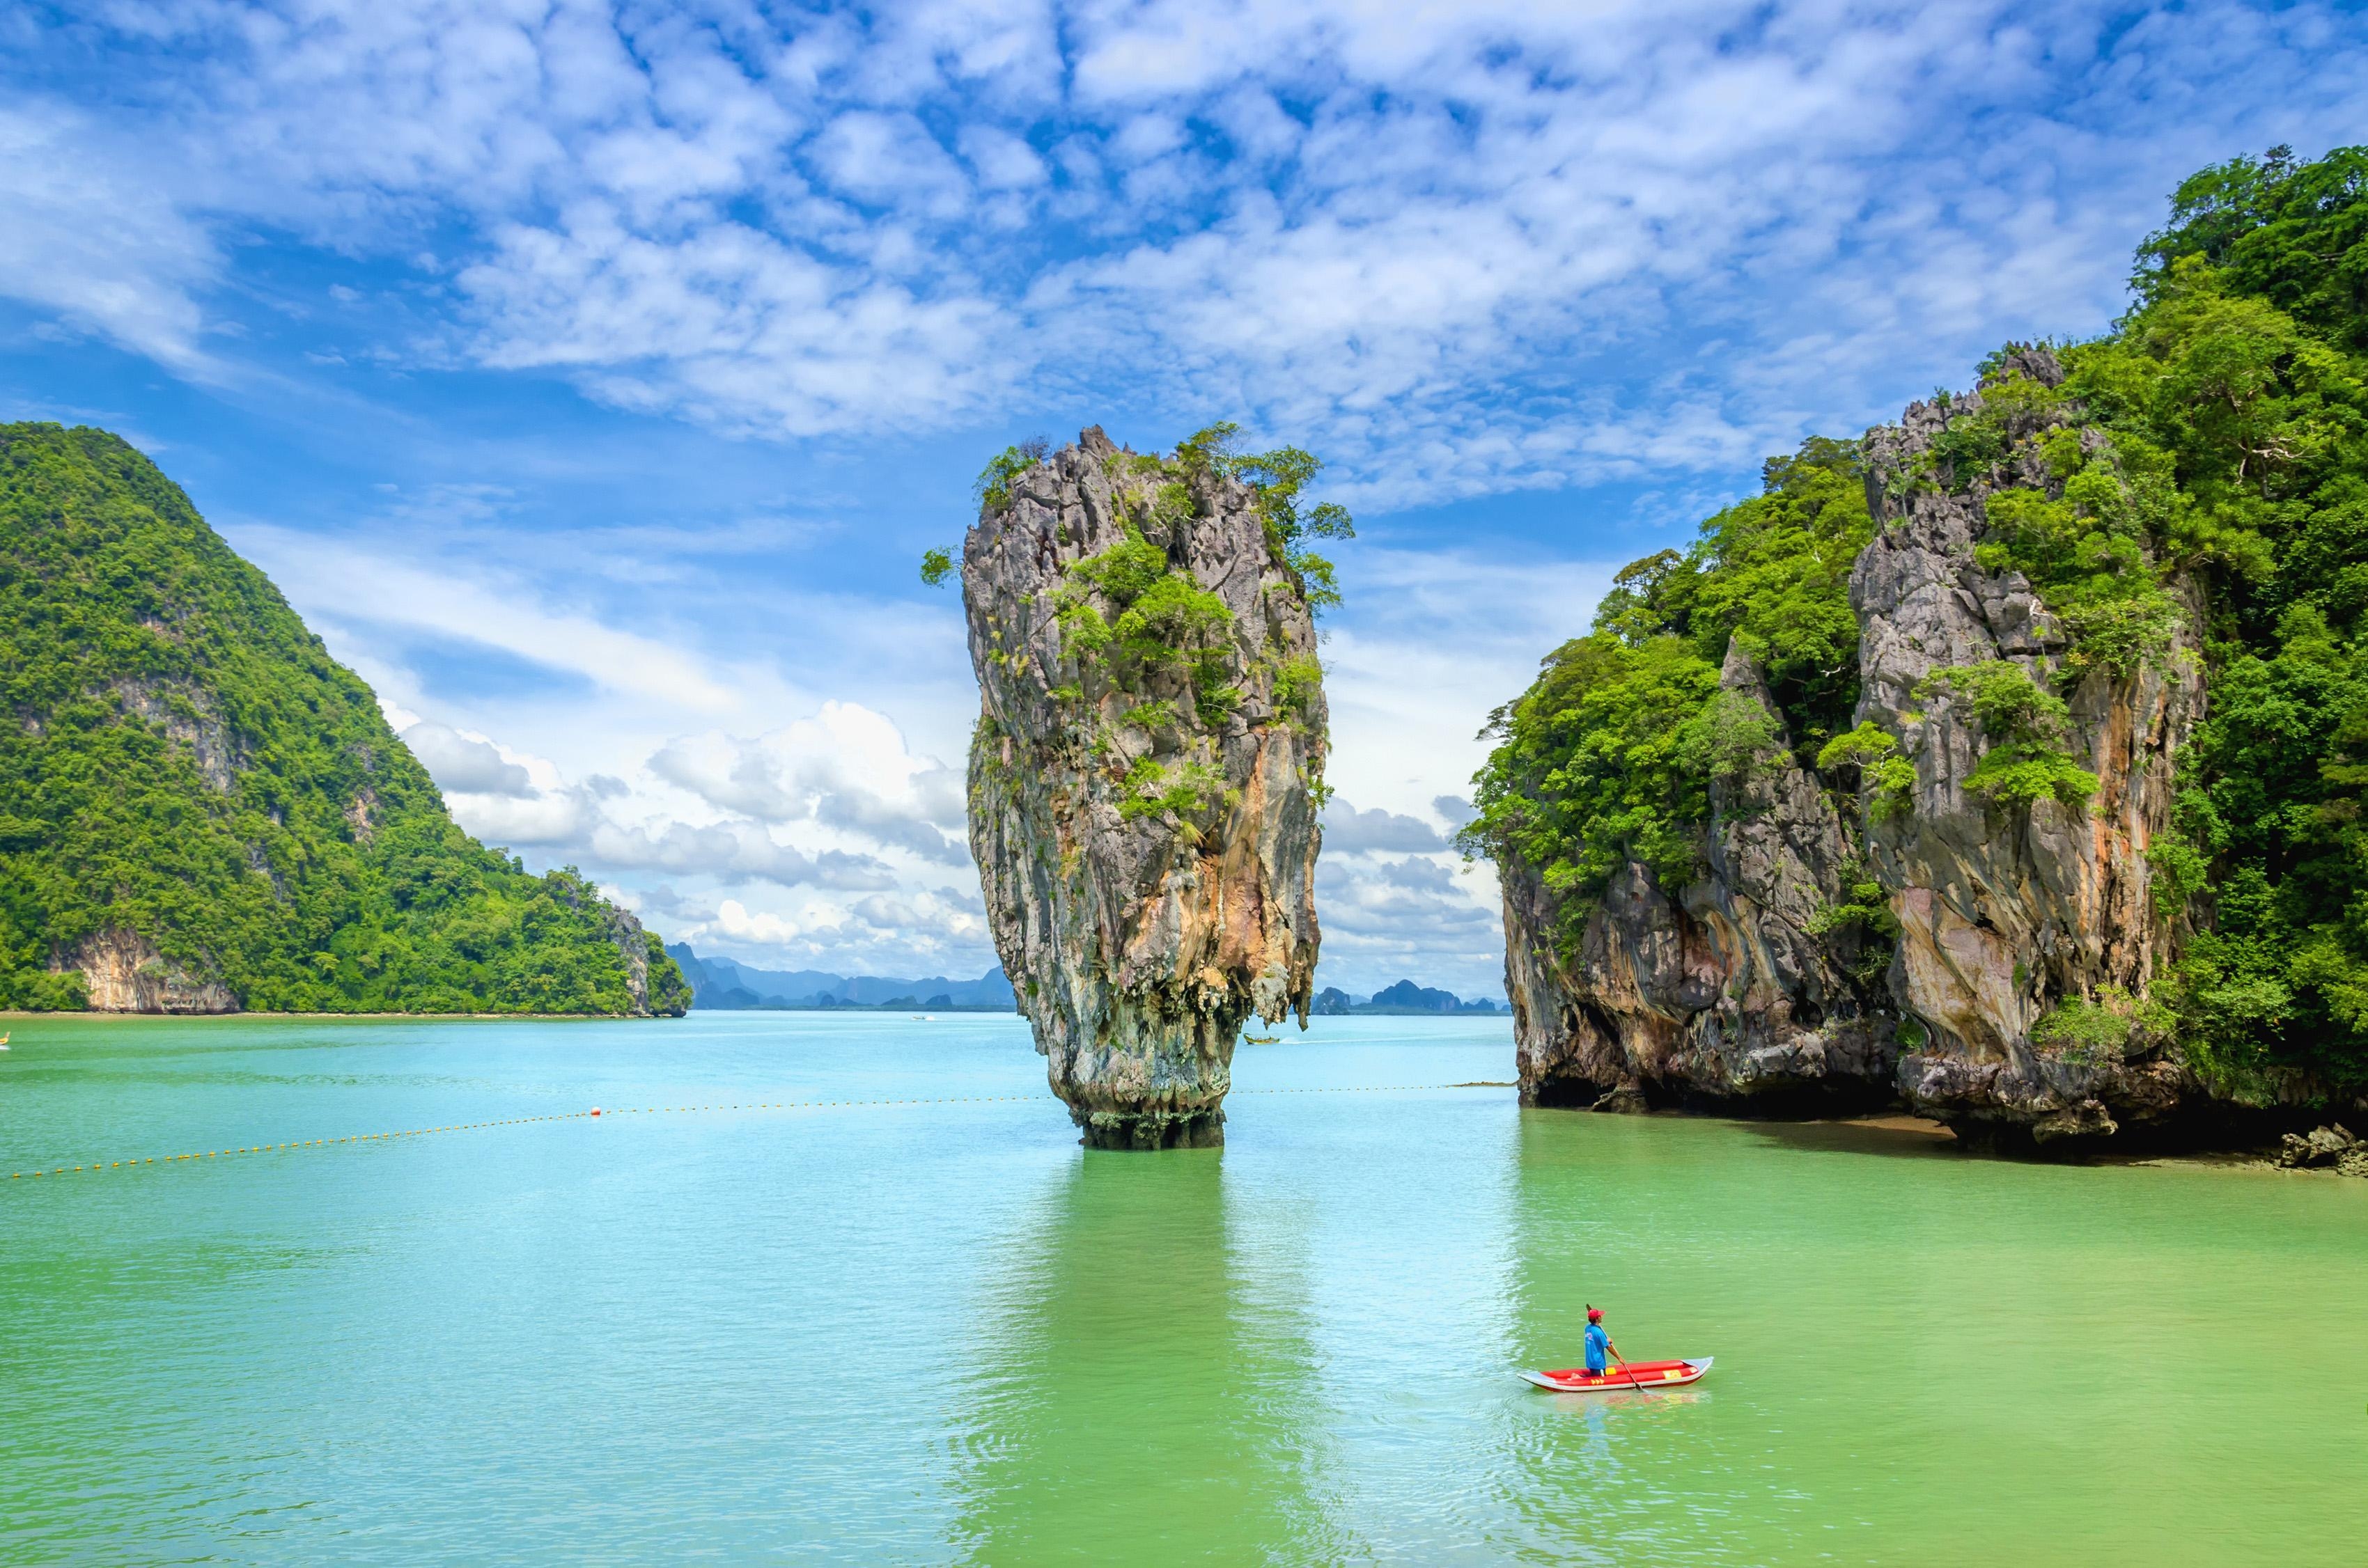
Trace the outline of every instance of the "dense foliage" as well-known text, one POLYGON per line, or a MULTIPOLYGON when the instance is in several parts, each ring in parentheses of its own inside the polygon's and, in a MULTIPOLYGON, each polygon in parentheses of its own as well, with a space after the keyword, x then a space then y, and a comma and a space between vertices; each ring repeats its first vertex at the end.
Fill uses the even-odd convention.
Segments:
MULTIPOLYGON (((1140 757, 1121 776, 1118 806, 1127 821, 1152 814, 1173 819, 1187 840, 1198 839, 1213 813, 1239 803, 1215 762, 1214 737, 1243 702, 1242 678, 1252 674, 1269 681, 1280 722, 1295 726, 1309 723, 1323 679, 1319 661, 1273 642, 1253 654, 1247 673, 1236 644, 1237 619, 1180 561, 1184 525, 1209 503, 1209 485, 1238 479, 1252 494, 1268 544, 1314 613, 1339 602, 1333 564, 1308 548, 1309 539, 1354 537, 1352 517, 1337 503, 1304 506, 1304 489, 1323 468, 1321 460, 1295 447, 1252 454, 1238 450, 1238 426, 1224 421, 1188 437, 1168 455, 1121 453, 1110 458, 1113 502, 1124 536, 1103 551, 1067 564, 1053 597, 1064 652, 1079 665, 1079 682, 1050 687, 1049 696, 1095 714, 1098 749, 1108 751, 1110 738, 1099 709, 1106 691, 1128 700, 1120 722, 1145 733, 1176 729, 1194 753, 1170 767, 1140 757)), ((1046 442, 1035 439, 1008 448, 988 461, 973 488, 983 508, 990 512, 1011 505, 1010 484, 1047 457, 1046 442)), ((944 582, 955 566, 950 551, 925 551, 921 577, 931 586, 944 582)), ((1329 795, 1318 776, 1307 781, 1319 804, 1329 795)), ((998 647, 989 659, 1012 658, 998 647)))
POLYGON ((2070 351, 2071 392, 2111 433, 2115 447, 2167 477, 2158 528, 2167 563, 2193 570, 2207 591, 2206 646, 2212 706, 2181 769, 2180 834, 2154 852, 2160 881, 2174 903, 2193 895, 2199 926, 2170 995, 2190 1057, 2240 1085, 2264 1069, 2302 1068, 2351 1086, 2368 1084, 2368 148, 2349 148, 2303 165, 2283 151, 2203 171, 2179 188, 2170 224, 2141 248, 2136 305, 2112 336, 2070 351))
MULTIPOLYGON (((2054 388, 2024 373, 2022 346, 2009 345, 1984 366, 1980 399, 1941 406, 1947 424, 1918 468, 1888 483, 1986 492, 1982 566, 2024 573, 2067 635, 2048 682, 2004 662, 1936 671, 1921 694, 1967 704, 1987 744, 1969 786, 2004 810, 2088 799, 2096 783, 2072 758, 2063 692, 2097 671, 2120 679, 2175 658, 2175 635, 2200 613, 2209 713, 2181 758, 2179 827, 2150 849, 2163 913, 2187 927, 2186 957, 2154 997, 2067 1004, 2042 1031, 2066 1047, 2134 1031, 2176 1037, 2189 1060, 2237 1093, 2291 1068, 2347 1086, 2368 1084, 2368 147, 2302 164, 2284 150, 2205 170, 2180 187, 2169 225, 2140 247, 2132 311, 2104 337, 2055 350, 2069 376, 2054 388)), ((1839 783, 1858 768, 1874 817, 1909 810, 1914 767, 1877 727, 1844 728, 1855 699, 1856 633, 1842 585, 1869 532, 1854 444, 1814 441, 1770 469, 1769 494, 1713 517, 1688 552, 1662 551, 1622 572, 1590 634, 1555 652, 1532 689, 1497 712, 1467 851, 1519 857, 1562 892, 1576 922, 1618 861, 1633 854, 1668 881, 1691 875, 1711 778, 1750 746, 1714 700, 1714 666, 1732 638, 1760 658, 1801 752, 1839 783)))
MULTIPOLYGON (((1346 508, 1331 501, 1303 507, 1303 490, 1325 466, 1321 460, 1300 449, 1286 447, 1261 453, 1238 450, 1238 424, 1227 421, 1208 426, 1179 442, 1171 457, 1134 456, 1130 460, 1139 472, 1168 481, 1156 490, 1151 520, 1170 520, 1190 515, 1194 505, 1190 481, 1205 477, 1240 479, 1255 495, 1269 540, 1316 614, 1341 603, 1334 564, 1309 548, 1308 540, 1354 538, 1353 519, 1346 508)), ((1009 483, 1047 457, 1049 444, 1040 437, 1008 447, 990 459, 973 483, 973 496, 989 511, 1009 506, 1009 483)), ((939 586, 951 574, 956 562, 951 551, 933 547, 924 551, 920 574, 926 585, 939 586)))
POLYGON ((1857 625, 1847 597, 1850 567, 1873 533, 1857 445, 1813 437, 1793 455, 1768 461, 1761 493, 1710 517, 1688 551, 1665 550, 1625 567, 1600 608, 1593 631, 1549 654, 1535 686, 1492 714, 1486 733, 1498 742, 1476 783, 1477 815, 1460 836, 1466 852, 1526 862, 1562 897, 1566 937, 1574 937, 1612 871, 1633 857, 1673 888, 1692 878, 1709 812, 1709 780, 1752 767, 1775 743, 1774 727, 1754 702, 1719 692, 1718 675, 1732 642, 1758 660, 1795 746, 1814 756, 1847 724, 1857 698, 1857 625))
POLYGON ((109 929, 137 933, 188 975, 222 981, 247 1008, 298 1011, 632 1012, 622 941, 646 945, 652 1007, 679 1013, 689 992, 656 937, 637 932, 573 869, 538 877, 472 840, 452 823, 432 781, 385 722, 368 687, 331 659, 268 581, 208 528, 178 489, 121 438, 93 429, 29 424, 0 426, 0 1006, 74 1007, 85 1002, 81 975, 51 971, 85 938, 109 929))

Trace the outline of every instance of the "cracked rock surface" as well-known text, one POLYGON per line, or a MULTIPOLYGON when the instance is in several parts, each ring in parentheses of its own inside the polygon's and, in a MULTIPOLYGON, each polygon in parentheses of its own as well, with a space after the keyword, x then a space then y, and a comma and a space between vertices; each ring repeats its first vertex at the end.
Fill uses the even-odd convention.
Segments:
MULTIPOLYGON (((2032 1028, 2060 1000, 2116 991, 2141 997, 2174 954, 2184 927, 2155 908, 2147 847, 2170 824, 2177 760, 2205 710, 2202 664, 2192 630, 2180 631, 2169 657, 2122 676, 2100 669, 2065 691, 2072 758, 2099 779, 2092 801, 2003 810, 1964 788, 1986 747, 1975 721, 1947 695, 1917 692, 1935 669, 2004 659, 2047 685, 2067 640, 2021 573, 1987 571, 1975 559, 1994 488, 2052 483, 2029 452, 1961 490, 1916 482, 1942 431, 1975 403, 1918 403, 1867 438, 1869 499, 1878 528, 1850 577, 1862 687, 1853 722, 1876 724, 1916 766, 1912 811, 1869 822, 1861 799, 1789 756, 1737 784, 1714 785, 1701 876, 1682 889, 1665 890, 1638 864, 1616 874, 1569 956, 1554 950, 1556 900, 1527 867, 1500 863, 1521 1083, 1529 1102, 1635 1109, 1663 1103, 1792 1114, 1901 1102, 1979 1141, 2076 1147, 2179 1117, 2203 1097, 2192 1072, 2158 1046, 2108 1056, 2035 1045, 2032 1028), (1859 930, 1820 919, 1855 858, 1879 881, 1900 928, 1887 969, 1869 973, 1859 930)), ((1775 711, 1748 658, 1730 653, 1721 685, 1775 711)), ((2064 378, 2052 355, 2034 349, 2010 367, 2052 387, 2064 378)))
POLYGON ((1058 1094, 1092 1147, 1156 1148, 1220 1142, 1235 1040, 1252 1014, 1270 1023, 1295 1011, 1304 1028, 1319 941, 1312 886, 1327 715, 1315 673, 1315 632, 1304 589, 1269 538, 1252 491, 1241 483, 1120 450, 1095 428, 1008 481, 1005 504, 991 496, 966 539, 961 573, 970 650, 983 700, 969 761, 968 828, 996 945, 1058 1094), (1190 659, 1130 654, 1123 633, 1126 596, 1076 568, 1133 540, 1157 547, 1170 575, 1222 602, 1227 619, 1190 659), (1096 623, 1121 633, 1099 649, 1078 630, 1096 623))

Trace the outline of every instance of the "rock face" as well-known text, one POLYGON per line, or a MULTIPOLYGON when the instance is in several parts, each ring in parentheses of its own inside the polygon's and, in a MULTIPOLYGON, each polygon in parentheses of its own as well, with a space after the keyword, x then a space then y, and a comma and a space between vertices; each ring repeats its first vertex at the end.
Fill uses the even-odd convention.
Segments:
MULTIPOLYGON (((1867 439, 1870 500, 1879 532, 1856 562, 1850 591, 1860 631, 1861 696, 1854 720, 1877 725, 1916 767, 1911 811, 1871 820, 1852 790, 1782 757, 1736 782, 1713 783, 1703 876, 1672 895, 1637 864, 1616 875, 1568 954, 1556 947, 1557 902, 1527 867, 1500 862, 1521 1082, 1526 1101, 1624 1108, 1672 1104, 1785 1113, 1902 1101, 1977 1140, 2073 1146, 2176 1117, 2197 1087, 2184 1068, 2142 1044, 2113 1053, 2034 1045, 2032 1027, 2066 998, 2143 997, 2181 932, 2154 907, 2146 847, 2169 824, 2176 759, 2203 711, 2203 678, 2192 631, 2181 631, 2170 655, 2123 676, 2100 669, 2066 694, 2071 753, 2099 781, 2092 802, 2002 808, 1964 789, 1987 743, 1969 714, 1946 692, 1918 691, 1936 669, 2008 660, 2048 684, 2066 639, 2021 574, 1987 572, 1975 559, 1993 487, 2048 484, 2034 458, 1959 492, 1909 480, 1932 469, 1933 438, 1970 404, 1918 404, 1867 439), (1848 876, 1880 883, 1898 928, 1886 962, 1884 934, 1833 918, 1848 876)), ((1724 688, 1774 712, 1756 672, 1738 650, 1721 675, 1724 688)), ((2007 367, 2050 387, 2063 379, 2052 356, 2032 351, 2007 367)))
POLYGON ((79 970, 87 991, 89 1010, 107 1012, 189 1014, 221 1014, 240 1011, 238 998, 218 979, 193 976, 161 954, 153 944, 134 931, 112 927, 91 935, 52 961, 52 972, 79 970))
POLYGON ((983 710, 970 754, 968 830, 997 949, 1057 1092, 1093 1147, 1152 1148, 1219 1142, 1235 1039, 1252 1014, 1270 1023, 1296 1010, 1304 1028, 1319 939, 1312 892, 1326 723, 1310 608, 1303 587, 1268 536, 1252 491, 1237 481, 1120 450, 1096 427, 992 493, 963 548, 963 601, 983 710))
POLYGON ((2355 1138, 2340 1123, 2317 1127, 2307 1135, 2286 1133, 2273 1163, 2283 1167, 2331 1169, 2345 1175, 2368 1177, 2368 1142, 2355 1138))
MULTIPOLYGON (((1529 867, 1499 864, 1506 907, 1508 991, 1513 1004, 1520 1084, 1526 1103, 1634 1110, 1677 1103, 1755 1115, 1853 1109, 1887 1100, 1896 1023, 1854 931, 1821 930, 1820 912, 1840 902, 1850 848, 1839 812, 1814 777, 1786 756, 1738 779, 1713 781, 1707 874, 1671 899, 1640 864, 1617 872, 1569 958, 1555 948, 1556 901, 1529 867)), ((1776 716, 1758 671, 1737 647, 1722 671, 1721 687, 1776 716)))
MULTIPOLYGON (((1942 426, 1945 411, 1918 403, 1900 424, 1870 436, 1870 497, 1883 528, 1854 569, 1850 595, 1861 623, 1861 696, 1857 716, 1894 734, 1918 768, 1913 810, 1873 828, 1872 858, 1902 926, 1890 983, 1901 1007, 1928 1037, 1899 1061, 1899 1088, 1912 1106, 1971 1132, 2049 1141, 2097 1138, 2171 1116, 2192 1085, 2183 1070, 2156 1053, 2135 1060, 2075 1056, 2033 1046, 2030 1031, 2053 1004, 2113 988, 2141 995, 2167 959, 2175 932, 2155 910, 2146 847, 2170 824, 2176 759, 2203 712, 2203 673, 2192 631, 2180 631, 2170 656, 2122 677, 2099 669, 2067 693, 2073 753, 2100 783, 2086 806, 2044 801, 2020 812, 1989 805, 1963 788, 1985 747, 1978 729, 1951 697, 1918 698, 1916 687, 1937 668, 2005 659, 2045 680, 2066 640, 2021 574, 1990 574, 1974 561, 1989 483, 1954 495, 1922 487, 1891 497, 1942 426)), ((2051 356, 2035 351, 2014 367, 2049 386, 2063 379, 2051 356)), ((2044 484, 2035 459, 2007 483, 2044 484)))
MULTIPOLYGON (((80 972, 90 1011, 151 1014, 225 1014, 242 1011, 241 999, 218 978, 191 973, 135 931, 111 926, 52 955, 51 973, 80 972)), ((681 1017, 690 1006, 689 990, 670 964, 653 965, 651 953, 664 951, 632 913, 603 903, 598 913, 625 968, 634 1017, 681 1017)))

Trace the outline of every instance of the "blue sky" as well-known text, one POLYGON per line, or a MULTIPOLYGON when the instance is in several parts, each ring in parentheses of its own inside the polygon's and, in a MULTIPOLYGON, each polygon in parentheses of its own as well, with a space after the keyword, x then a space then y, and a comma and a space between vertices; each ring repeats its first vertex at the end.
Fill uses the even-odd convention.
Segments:
POLYGON ((1751 487, 1764 455, 1888 418, 2010 335, 2094 334, 2120 309, 2129 255, 2186 172, 2283 142, 2307 154, 2368 137, 2368 23, 2357 6, 1784 4, 924 4, 868 9, 729 4, 123 1, 8 7, 0 28, 0 416, 99 423, 142 445, 370 681, 472 829, 542 864, 580 863, 668 934, 758 963, 882 972, 980 972, 993 960, 962 837, 959 767, 975 703, 954 601, 916 583, 918 551, 959 539, 983 458, 1014 438, 1097 424, 1145 449, 1224 416, 1327 458, 1329 493, 1359 516, 1329 638, 1338 790, 1321 877, 1325 983, 1368 991, 1405 974, 1474 994, 1501 983, 1494 877, 1443 852, 1489 711, 1586 619, 1610 573, 1751 487))

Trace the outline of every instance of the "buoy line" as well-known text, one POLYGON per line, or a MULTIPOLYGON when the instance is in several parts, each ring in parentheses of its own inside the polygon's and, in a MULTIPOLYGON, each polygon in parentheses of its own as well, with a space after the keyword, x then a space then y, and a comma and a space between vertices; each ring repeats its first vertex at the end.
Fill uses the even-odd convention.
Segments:
MULTIPOLYGON (((11 1180, 165 1165, 179 1163, 408 1139, 438 1134, 617 1116, 696 1114, 703 1113, 1024 1102, 1063 1103, 1047 1094, 851 1100, 822 1100, 612 1108, 499 1119, 394 1131, 258 1144, 169 1155, 130 1158, 10 1173, 11 1180)), ((1514 1086, 1509 1083, 1467 1082, 1455 1084, 1395 1085, 1338 1085, 1236 1090, 1228 1096, 1380 1092, 1422 1092, 1446 1089, 1514 1086)))

